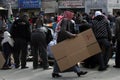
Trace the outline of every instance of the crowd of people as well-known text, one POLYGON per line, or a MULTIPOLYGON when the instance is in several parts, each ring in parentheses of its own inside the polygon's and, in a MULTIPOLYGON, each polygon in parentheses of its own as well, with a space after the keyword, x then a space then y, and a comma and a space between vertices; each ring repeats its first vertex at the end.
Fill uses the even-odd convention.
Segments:
MULTIPOLYGON (((35 69, 39 68, 42 63, 42 68, 45 70, 49 69, 48 56, 48 47, 50 52, 50 55, 54 58, 50 49, 50 46, 58 43, 62 41, 70 38, 74 38, 80 33, 90 28, 92 29, 102 51, 99 53, 83 61, 85 63, 82 63, 83 67, 90 68, 94 68, 97 66, 99 66, 98 70, 100 71, 104 71, 109 67, 108 63, 113 54, 113 46, 117 47, 116 48, 115 51, 116 55, 115 60, 115 65, 112 67, 119 68, 120 68, 120 50, 119 52, 120 46, 120 12, 117 12, 116 15, 107 15, 101 12, 102 11, 95 11, 94 15, 93 13, 88 14, 84 13, 85 14, 79 13, 75 13, 72 11, 65 11, 59 15, 56 15, 48 17, 45 15, 40 15, 36 17, 32 18, 29 18, 29 16, 25 14, 15 18, 13 22, 9 22, 9 21, 10 20, 5 20, 1 15, 0 18, 0 39, 1 45, 0 49, 5 59, 5 64, 4 64, 2 70, 11 69, 11 65, 14 64, 14 67, 17 68, 21 67, 21 69, 23 69, 28 68, 27 63, 27 58, 28 54, 27 50, 29 44, 31 47, 31 53, 33 57, 33 69, 35 69), (52 23, 52 26, 48 27, 49 26, 45 25, 49 23, 52 23), (15 62, 11 63, 11 56, 13 57, 14 61, 15 62), (8 22, 12 24, 10 25, 6 24, 9 23, 8 22)), ((63 71, 64 72, 74 71, 77 75, 79 77, 86 74, 88 72, 86 71, 81 71, 80 66, 77 64, 67 70, 63 71)), ((59 68, 57 63, 55 59, 53 68, 52 77, 61 77, 59 68)))

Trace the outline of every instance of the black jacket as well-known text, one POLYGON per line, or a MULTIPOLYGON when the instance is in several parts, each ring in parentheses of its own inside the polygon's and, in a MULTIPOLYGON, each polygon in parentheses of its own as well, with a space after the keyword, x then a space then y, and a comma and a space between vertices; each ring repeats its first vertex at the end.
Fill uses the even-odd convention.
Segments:
POLYGON ((23 40, 30 41, 31 37, 30 25, 29 22, 21 19, 19 19, 15 21, 12 26, 10 32, 13 39, 16 38, 25 39, 23 40))

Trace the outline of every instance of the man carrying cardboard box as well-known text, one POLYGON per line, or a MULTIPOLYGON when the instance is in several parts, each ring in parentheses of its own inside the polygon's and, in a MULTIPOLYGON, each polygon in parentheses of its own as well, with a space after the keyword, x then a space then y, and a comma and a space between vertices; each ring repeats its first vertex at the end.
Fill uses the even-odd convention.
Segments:
MULTIPOLYGON (((72 22, 71 20, 72 20, 74 13, 69 11, 65 11, 64 13, 64 17, 62 21, 61 22, 61 26, 60 24, 61 27, 59 33, 58 31, 58 35, 57 42, 60 42, 69 38, 73 38, 77 36, 77 35, 73 33, 76 32, 72 29, 74 29, 74 26, 71 26, 72 22)), ((80 70, 80 68, 77 64, 68 69, 63 72, 70 71, 68 72, 73 71, 76 73, 77 73, 78 77, 80 77, 80 75, 84 75, 88 72, 84 71, 86 72, 80 70)), ((56 78, 54 77, 61 77, 61 75, 57 74, 61 71, 60 70, 58 66, 56 59, 55 61, 53 70, 52 77, 56 78)))

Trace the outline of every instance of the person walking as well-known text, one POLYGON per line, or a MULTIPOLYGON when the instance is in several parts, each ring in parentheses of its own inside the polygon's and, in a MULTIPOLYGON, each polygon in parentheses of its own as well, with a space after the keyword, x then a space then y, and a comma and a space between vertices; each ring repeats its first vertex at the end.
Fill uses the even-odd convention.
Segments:
MULTIPOLYGON (((62 41, 67 39, 76 37, 77 35, 73 32, 75 32, 74 27, 72 21, 72 20, 74 13, 70 11, 65 11, 64 13, 64 17, 61 22, 60 27, 61 25, 60 29, 59 33, 58 31, 57 43, 62 42, 62 41)), ((81 71, 79 66, 77 64, 67 70, 63 71, 66 72, 75 71, 73 72, 77 73, 78 77, 82 76, 80 75, 84 75, 88 72, 84 71, 81 71)), ((61 72, 55 59, 54 66, 52 76, 53 78, 62 77, 59 73, 61 72)))
POLYGON ((20 18, 15 21, 11 27, 10 34, 11 32, 11 37, 13 38, 15 42, 14 43, 13 51, 13 55, 15 63, 15 68, 19 68, 20 66, 20 62, 21 64, 21 69, 28 68, 26 65, 27 50, 28 42, 30 42, 31 37, 30 26, 29 22, 28 21, 28 16, 26 15, 22 15, 20 18))

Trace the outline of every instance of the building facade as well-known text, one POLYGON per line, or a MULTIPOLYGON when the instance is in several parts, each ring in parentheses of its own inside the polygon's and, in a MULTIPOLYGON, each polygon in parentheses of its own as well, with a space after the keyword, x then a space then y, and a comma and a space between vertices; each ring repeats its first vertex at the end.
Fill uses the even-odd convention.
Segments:
POLYGON ((118 11, 120 11, 120 0, 108 0, 108 6, 107 4, 108 13, 113 14, 114 14, 118 11))
POLYGON ((58 2, 55 1, 57 0, 42 0, 42 5, 41 3, 42 7, 41 5, 41 10, 45 12, 43 13, 57 13, 58 11, 58 2))
POLYGON ((59 1, 55 0, 42 0, 42 10, 46 13, 53 13, 51 12, 59 13, 65 10, 79 11, 85 12, 83 11, 85 11, 84 0, 57 0, 59 1))
POLYGON ((113 14, 117 11, 120 10, 120 0, 85 0, 85 12, 88 13, 92 11, 100 10, 101 11, 107 14, 113 14))
POLYGON ((64 10, 62 11, 67 10, 71 10, 75 12, 85 12, 85 0, 59 0, 58 3, 58 7, 60 11, 64 10))
POLYGON ((8 3, 11 3, 12 9, 17 10, 15 11, 21 10, 29 12, 35 12, 37 14, 41 11, 43 11, 45 13, 58 13, 65 10, 71 10, 75 12, 84 12, 88 13, 92 11, 95 12, 93 11, 99 10, 107 14, 113 14, 117 11, 120 10, 120 0, 0 0, 0 5, 4 7, 8 7, 8 3))

